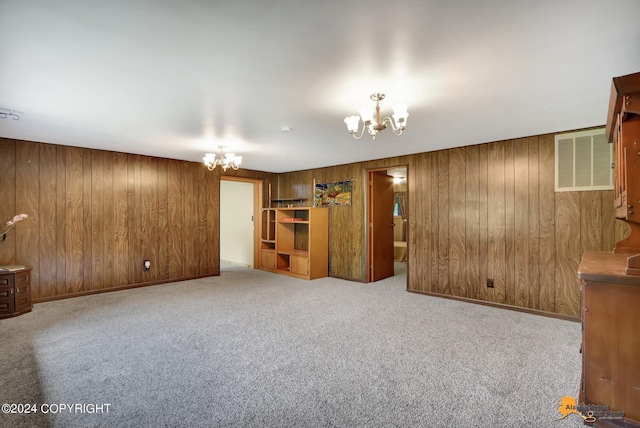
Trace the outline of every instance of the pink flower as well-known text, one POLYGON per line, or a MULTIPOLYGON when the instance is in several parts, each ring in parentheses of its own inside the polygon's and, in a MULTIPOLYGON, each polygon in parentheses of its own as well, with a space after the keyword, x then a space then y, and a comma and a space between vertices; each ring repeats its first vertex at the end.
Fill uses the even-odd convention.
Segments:
POLYGON ((10 220, 6 223, 6 227, 9 227, 20 221, 24 220, 24 219, 28 218, 28 215, 26 214, 19 214, 15 216, 10 220))
POLYGON ((26 214, 19 214, 15 216, 11 219, 12 220, 7 221, 5 226, 5 230, 0 232, 2 235, 2 242, 4 242, 6 238, 6 234, 14 227, 16 223, 28 218, 30 217, 26 214))

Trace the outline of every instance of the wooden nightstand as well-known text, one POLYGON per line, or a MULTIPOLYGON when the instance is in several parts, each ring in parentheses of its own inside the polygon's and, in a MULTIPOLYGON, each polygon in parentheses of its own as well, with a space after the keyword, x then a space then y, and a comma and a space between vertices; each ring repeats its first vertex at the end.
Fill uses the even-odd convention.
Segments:
POLYGON ((31 267, 25 267, 25 268, 13 271, 0 271, 0 319, 12 317, 24 314, 32 310, 31 288, 31 267))

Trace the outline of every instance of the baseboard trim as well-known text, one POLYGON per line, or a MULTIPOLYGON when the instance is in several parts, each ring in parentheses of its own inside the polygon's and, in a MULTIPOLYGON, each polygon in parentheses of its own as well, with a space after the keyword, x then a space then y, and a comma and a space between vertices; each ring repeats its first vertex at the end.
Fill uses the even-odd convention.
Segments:
POLYGON ((406 291, 413 293, 443 298, 477 304, 509 310, 526 313, 575 322, 581 322, 581 318, 579 317, 539 310, 498 303, 463 297, 454 296, 437 293, 414 290, 408 290, 406 291))
POLYGON ((43 303, 47 302, 91 295, 137 288, 157 285, 175 282, 179 282, 202 278, 214 276, 219 276, 219 273, 214 275, 208 274, 189 277, 184 278, 170 279, 134 284, 87 291, 82 292, 42 298, 33 298, 32 300, 33 304, 43 303))

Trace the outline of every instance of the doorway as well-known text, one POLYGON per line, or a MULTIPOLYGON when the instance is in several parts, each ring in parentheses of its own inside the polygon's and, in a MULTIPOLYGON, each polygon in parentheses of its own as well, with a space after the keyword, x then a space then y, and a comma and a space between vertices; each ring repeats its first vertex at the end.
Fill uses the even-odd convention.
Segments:
POLYGON ((257 259, 258 226, 256 224, 255 219, 259 218, 259 195, 261 194, 262 182, 258 180, 222 176, 220 183, 220 261, 232 264, 253 268, 258 266, 257 259))
POLYGON ((366 233, 366 250, 367 282, 374 282, 398 274, 406 273, 407 251, 407 224, 406 213, 401 215, 399 204, 405 205, 404 209, 406 212, 407 176, 407 166, 402 166, 370 170, 366 171, 367 184, 366 197, 366 219, 368 227, 366 233))

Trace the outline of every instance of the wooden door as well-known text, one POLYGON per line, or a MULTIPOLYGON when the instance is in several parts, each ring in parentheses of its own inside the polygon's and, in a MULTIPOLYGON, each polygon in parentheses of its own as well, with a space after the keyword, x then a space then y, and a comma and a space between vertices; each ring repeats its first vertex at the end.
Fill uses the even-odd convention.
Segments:
POLYGON ((309 262, 308 258, 304 257, 291 255, 290 260, 290 272, 299 275, 308 276, 309 272, 308 268, 309 262))
POLYGON ((32 308, 31 296, 30 277, 31 273, 27 271, 28 272, 21 272, 16 274, 15 279, 15 311, 18 312, 32 308))
POLYGON ((393 211, 394 205, 393 178, 384 171, 369 171, 370 196, 369 200, 370 254, 369 277, 370 281, 377 281, 394 275, 394 228, 393 211))

